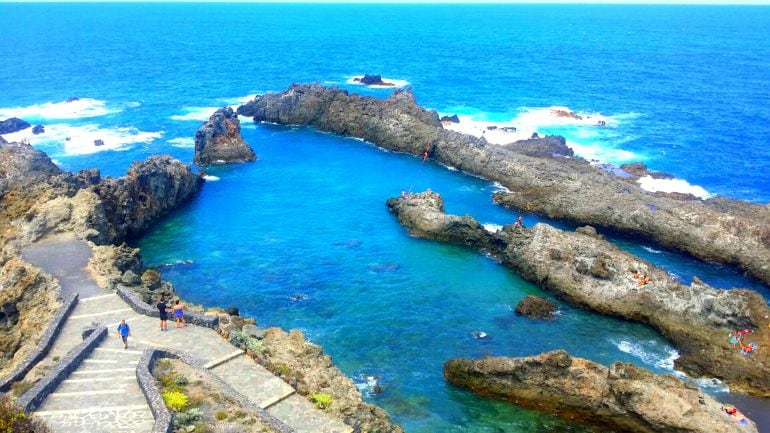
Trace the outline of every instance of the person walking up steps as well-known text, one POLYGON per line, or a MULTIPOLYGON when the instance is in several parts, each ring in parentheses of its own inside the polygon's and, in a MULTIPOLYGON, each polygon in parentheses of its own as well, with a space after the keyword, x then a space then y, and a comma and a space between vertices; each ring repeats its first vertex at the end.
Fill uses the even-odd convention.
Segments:
POLYGON ((131 334, 129 326, 123 318, 117 328, 118 337, 121 338, 124 344, 124 349, 128 348, 127 342, 128 338, 131 334))
POLYGON ((167 331, 168 307, 165 302, 165 298, 161 298, 160 302, 155 306, 159 309, 160 327, 160 331, 167 331))
POLYGON ((187 326, 184 316, 183 309, 183 304, 180 303, 180 300, 176 300, 173 309, 173 313, 177 327, 187 326))

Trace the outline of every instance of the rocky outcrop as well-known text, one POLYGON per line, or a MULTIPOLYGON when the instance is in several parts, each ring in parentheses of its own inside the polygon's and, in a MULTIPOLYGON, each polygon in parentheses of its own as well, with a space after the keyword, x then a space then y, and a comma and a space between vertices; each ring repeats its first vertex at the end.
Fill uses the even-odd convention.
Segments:
POLYGON ((552 135, 547 136, 521 140, 505 145, 506 148, 523 155, 542 158, 549 157, 574 157, 574 151, 566 145, 566 141, 564 137, 552 135))
POLYGON ((608 367, 584 359, 571 357, 565 351, 559 350, 532 357, 521 358, 451 359, 444 364, 444 376, 451 383, 471 390, 481 395, 554 414, 567 419, 576 420, 608 430, 633 433, 712 433, 716 432, 733 433, 757 432, 756 426, 747 420, 744 426, 725 414, 721 404, 696 388, 673 376, 659 375, 627 363, 617 362, 608 367))
POLYGON ((231 107, 225 107, 217 110, 211 116, 199 129, 195 135, 195 149, 194 162, 198 165, 255 161, 257 158, 252 148, 242 138, 239 119, 231 107))
POLYGON ((556 305, 552 302, 546 299, 531 295, 527 295, 518 303, 515 309, 515 314, 530 318, 546 319, 551 318, 556 310, 556 305))
POLYGON ((638 179, 645 176, 649 176, 655 179, 672 179, 675 177, 666 173, 660 172, 650 171, 645 163, 639 162, 624 164, 620 166, 620 169, 632 175, 638 179))
POLYGON ((20 131, 25 129, 31 127, 31 124, 21 119, 13 117, 15 118, 9 118, 5 120, 0 121, 0 134, 8 134, 20 131))
POLYGON ((295 386, 300 394, 307 395, 314 392, 325 392, 332 395, 332 403, 325 411, 343 420, 358 431, 367 432, 403 433, 403 429, 392 421, 387 413, 377 406, 363 402, 360 392, 352 381, 333 364, 331 357, 325 354, 320 346, 309 342, 299 330, 293 330, 289 333, 277 328, 270 328, 265 331, 262 341, 267 350, 260 361, 275 373, 281 374, 295 386))
POLYGON ((45 153, 34 148, 29 143, 10 143, 4 142, 0 144, 0 199, 11 187, 23 188, 29 185, 62 173, 62 172, 45 153))
POLYGON ((12 259, 5 262, 0 269, 0 377, 3 377, 21 361, 27 358, 35 347, 41 335, 46 323, 50 322, 61 304, 59 297, 60 292, 58 283, 35 267, 18 259, 12 259))
POLYGON ((681 356, 676 361, 677 368, 695 375, 707 375, 724 379, 734 389, 766 397, 770 396, 770 359, 766 356, 744 356, 728 343, 727 330, 750 328, 757 330, 751 337, 761 347, 770 347, 770 329, 765 318, 770 316, 770 309, 761 294, 749 290, 735 289, 729 291, 714 289, 696 279, 689 286, 676 281, 667 272, 621 250, 599 236, 563 231, 541 223, 531 228, 509 225, 495 233, 488 232, 469 216, 461 217, 443 214, 443 202, 437 193, 427 192, 403 198, 391 198, 386 204, 413 236, 471 246, 491 255, 526 279, 572 304, 602 313, 649 324, 658 330, 678 347, 681 356), (631 275, 635 271, 650 278, 646 285, 631 275))
POLYGON ((353 81, 369 86, 394 86, 394 83, 388 82, 383 81, 381 75, 366 74, 362 77, 358 78, 359 77, 353 78, 353 81))
POLYGON ((429 158, 443 164, 499 182, 511 192, 495 194, 495 199, 505 206, 577 223, 607 228, 638 236, 665 246, 687 252, 701 259, 736 265, 770 285, 770 207, 734 201, 728 207, 719 199, 682 201, 650 193, 640 188, 633 179, 626 179, 574 158, 539 158, 521 154, 478 138, 443 129, 436 113, 419 107, 410 90, 397 90, 387 99, 370 98, 319 85, 293 85, 282 93, 261 95, 237 109, 240 115, 253 117, 255 121, 310 126, 329 132, 361 138, 387 149, 422 156, 427 146, 429 158))

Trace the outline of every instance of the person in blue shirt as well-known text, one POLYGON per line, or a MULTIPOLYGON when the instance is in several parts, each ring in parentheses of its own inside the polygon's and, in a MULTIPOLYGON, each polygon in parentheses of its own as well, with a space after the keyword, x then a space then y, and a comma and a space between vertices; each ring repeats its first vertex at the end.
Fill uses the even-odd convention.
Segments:
POLYGON ((131 334, 129 326, 123 318, 117 328, 118 336, 121 338, 124 344, 124 349, 128 348, 127 342, 128 338, 131 334))

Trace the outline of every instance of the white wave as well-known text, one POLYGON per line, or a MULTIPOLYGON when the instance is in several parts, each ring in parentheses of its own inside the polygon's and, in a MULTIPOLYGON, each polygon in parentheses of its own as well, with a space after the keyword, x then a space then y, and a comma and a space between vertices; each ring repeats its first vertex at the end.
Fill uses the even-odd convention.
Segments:
POLYGON ((31 128, 12 134, 8 134, 4 136, 8 141, 18 141, 27 140, 33 145, 50 145, 61 146, 64 154, 71 155, 81 155, 94 153, 107 150, 124 150, 128 145, 136 143, 149 143, 162 137, 163 132, 144 132, 132 127, 124 127, 104 128, 94 124, 90 124, 75 126, 67 124, 47 124, 45 128, 45 133, 37 135, 31 134, 31 128), (102 145, 95 144, 101 139, 102 145))
POLYGON ((652 192, 656 192, 660 191, 669 193, 674 192, 689 194, 691 194, 702 199, 707 199, 714 196, 701 186, 693 185, 682 179, 655 179, 648 175, 641 178, 637 181, 642 189, 652 192))
POLYGON ((193 148, 195 144, 193 138, 187 137, 181 137, 177 138, 169 139, 168 142, 170 144, 174 147, 181 148, 193 148))
POLYGON ((647 246, 645 246, 644 245, 640 247, 644 250, 654 254, 659 254, 663 252, 647 246))
MULTIPOLYGON (((55 120, 74 119, 96 117, 119 112, 123 110, 118 107, 107 107, 106 101, 89 98, 84 98, 68 102, 64 101, 60 102, 48 102, 21 107, 0 108, 0 118, 18 117, 30 121, 55 120)), ((139 103, 129 103, 128 105, 135 104, 139 103)))
POLYGON ((220 179, 219 177, 211 175, 204 175, 203 178, 204 179, 207 181, 219 181, 220 179))
POLYGON ((222 107, 195 107, 187 106, 182 108, 183 113, 170 116, 170 119, 178 121, 204 121, 208 120, 215 111, 222 107))
POLYGON ((503 226, 498 224, 488 223, 482 225, 483 228, 487 231, 491 233, 496 233, 502 230, 503 226))
POLYGON ((666 370, 674 371, 674 361, 679 357, 679 353, 674 349, 668 349, 663 352, 658 348, 656 341, 638 342, 631 342, 626 340, 616 341, 610 340, 620 351, 627 353, 639 359, 646 364, 653 365, 666 370))
POLYGON ((575 154, 589 161, 596 162, 608 162, 616 164, 641 160, 640 156, 632 152, 625 150, 612 147, 607 147, 605 142, 595 141, 590 143, 582 144, 575 141, 569 140, 566 145, 573 150, 575 154))
POLYGON ((510 191, 509 189, 498 182, 493 182, 489 188, 490 188, 492 192, 502 192, 509 193, 510 191))
MULTIPOLYGON (((386 83, 392 83, 392 86, 384 86, 380 85, 368 86, 366 87, 377 88, 399 88, 407 86, 411 83, 405 80, 400 80, 391 78, 381 77, 382 81, 386 83)), ((365 76, 361 75, 349 77, 346 81, 347 84, 356 85, 365 85, 356 80, 354 79, 361 79, 365 76)))
POLYGON ((377 376, 367 375, 362 374, 355 378, 354 377, 354 382, 359 391, 362 394, 370 397, 376 394, 378 389, 379 378, 377 376))
POLYGON ((703 390, 709 390, 715 393, 730 393, 730 387, 717 378, 693 378, 688 376, 684 372, 674 371, 674 375, 684 381, 691 383, 699 388, 703 390))

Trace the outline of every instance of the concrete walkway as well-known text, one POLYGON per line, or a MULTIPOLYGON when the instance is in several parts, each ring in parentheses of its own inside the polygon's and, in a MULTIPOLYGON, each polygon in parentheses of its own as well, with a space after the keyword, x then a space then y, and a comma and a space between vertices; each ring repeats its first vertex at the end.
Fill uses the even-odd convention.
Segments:
POLYGON ((98 287, 84 268, 91 253, 86 243, 71 237, 58 237, 54 239, 39 242, 23 252, 25 259, 66 283, 68 291, 77 291, 81 297, 49 353, 39 365, 51 365, 82 341, 81 334, 83 327, 93 322, 106 325, 111 334, 43 403, 35 413, 47 422, 56 433, 97 432, 132 432, 143 433, 152 431, 154 419, 136 380, 136 364, 143 350, 151 347, 168 348, 185 351, 204 361, 211 371, 255 403, 298 432, 317 433, 334 433, 351 432, 352 428, 320 411, 287 384, 220 337, 214 330, 192 325, 178 329, 170 320, 168 332, 160 332, 158 319, 139 315, 112 291, 98 287), (130 325, 133 336, 129 338, 129 348, 125 350, 114 329, 122 318, 130 325))

